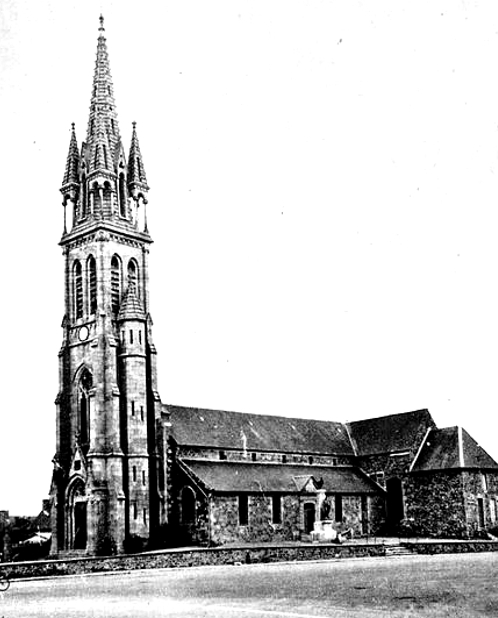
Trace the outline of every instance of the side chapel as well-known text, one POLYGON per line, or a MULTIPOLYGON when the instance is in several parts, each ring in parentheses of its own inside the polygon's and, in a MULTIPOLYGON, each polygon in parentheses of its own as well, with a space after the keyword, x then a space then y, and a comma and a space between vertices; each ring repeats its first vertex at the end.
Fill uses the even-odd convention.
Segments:
POLYGON ((127 157, 119 131, 103 20, 101 16, 86 138, 79 147, 73 124, 63 182, 64 229, 60 243, 64 258, 64 310, 62 345, 59 354, 59 390, 56 401, 56 449, 51 489, 52 555, 116 553, 177 544, 220 544, 230 542, 309 539, 316 520, 328 520, 338 530, 359 536, 393 532, 404 521, 418 534, 453 537, 480 536, 497 526, 498 494, 498 464, 460 427, 438 429, 427 409, 349 423, 344 423, 200 409, 162 404, 157 388, 156 356, 149 302, 148 257, 152 241, 147 224, 148 185, 135 123, 127 157))

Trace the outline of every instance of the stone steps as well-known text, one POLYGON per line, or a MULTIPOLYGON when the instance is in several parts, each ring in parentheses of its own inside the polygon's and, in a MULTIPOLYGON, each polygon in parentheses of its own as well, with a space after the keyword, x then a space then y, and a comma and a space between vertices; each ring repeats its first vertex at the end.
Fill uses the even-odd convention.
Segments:
POLYGON ((72 549, 70 550, 63 550, 59 552, 54 556, 50 556, 51 559, 61 559, 82 558, 87 557, 86 550, 76 550, 72 549))
POLYGON ((404 556, 413 555, 413 553, 411 549, 405 546, 397 545, 395 546, 386 546, 386 556, 404 556))

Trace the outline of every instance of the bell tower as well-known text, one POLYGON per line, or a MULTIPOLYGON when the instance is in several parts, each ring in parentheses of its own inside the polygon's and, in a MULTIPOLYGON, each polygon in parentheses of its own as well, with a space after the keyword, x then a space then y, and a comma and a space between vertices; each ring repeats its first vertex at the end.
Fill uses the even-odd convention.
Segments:
POLYGON ((64 215, 63 233, 60 243, 64 258, 64 295, 63 340, 59 355, 59 390, 56 402, 56 450, 51 491, 53 535, 52 554, 71 552, 93 554, 122 553, 130 543, 137 547, 148 545, 160 524, 161 494, 158 485, 161 464, 156 449, 156 429, 161 417, 161 404, 157 389, 156 354, 152 339, 148 283, 148 254, 152 240, 148 232, 146 212, 148 188, 136 127, 133 123, 131 144, 127 161, 120 136, 103 21, 101 16, 86 139, 79 148, 73 123, 62 188, 64 215))

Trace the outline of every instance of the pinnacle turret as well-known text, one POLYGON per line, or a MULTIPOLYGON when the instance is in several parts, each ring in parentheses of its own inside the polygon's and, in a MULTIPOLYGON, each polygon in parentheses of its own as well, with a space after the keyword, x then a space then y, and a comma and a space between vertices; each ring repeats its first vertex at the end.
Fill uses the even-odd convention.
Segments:
POLYGON ((75 131, 75 124, 72 122, 71 135, 65 170, 61 190, 65 198, 70 197, 69 198, 74 200, 75 195, 79 186, 79 172, 80 158, 75 131))
POLYGON ((145 172, 136 129, 136 122, 133 122, 133 129, 128 161, 128 186, 130 193, 135 199, 140 195, 145 198, 146 193, 149 189, 145 172))

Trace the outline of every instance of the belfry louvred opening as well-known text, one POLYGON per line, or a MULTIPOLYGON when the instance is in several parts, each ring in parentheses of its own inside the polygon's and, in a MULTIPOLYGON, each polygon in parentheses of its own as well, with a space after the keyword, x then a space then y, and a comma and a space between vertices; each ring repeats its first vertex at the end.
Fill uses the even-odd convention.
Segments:
POLYGON ((64 221, 61 242, 64 261, 64 311, 59 362, 59 390, 56 401, 56 449, 51 488, 52 555, 111 554, 177 545, 323 540, 398 533, 457 538, 480 537, 498 525, 498 464, 460 427, 437 428, 428 409, 346 423, 212 410, 162 404, 157 387, 156 350, 153 340, 149 289, 148 256, 152 241, 147 224, 148 185, 135 122, 131 123, 131 141, 127 158, 120 134, 103 19, 100 20, 86 140, 79 147, 73 123, 62 186, 64 221))

